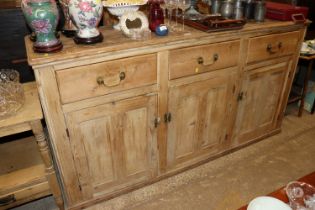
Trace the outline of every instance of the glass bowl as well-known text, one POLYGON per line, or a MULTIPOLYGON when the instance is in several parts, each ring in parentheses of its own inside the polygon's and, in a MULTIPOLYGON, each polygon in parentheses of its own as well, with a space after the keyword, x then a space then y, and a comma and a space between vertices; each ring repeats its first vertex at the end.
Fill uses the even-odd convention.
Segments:
POLYGON ((1 69, 0 72, 0 119, 7 117, 14 114, 23 106, 24 102, 24 91, 23 86, 19 81, 19 74, 16 70, 10 69, 1 69))
POLYGON ((290 205, 293 210, 315 210, 315 189, 313 186, 303 182, 294 181, 289 183, 288 183, 285 189, 287 195, 289 199, 290 205))

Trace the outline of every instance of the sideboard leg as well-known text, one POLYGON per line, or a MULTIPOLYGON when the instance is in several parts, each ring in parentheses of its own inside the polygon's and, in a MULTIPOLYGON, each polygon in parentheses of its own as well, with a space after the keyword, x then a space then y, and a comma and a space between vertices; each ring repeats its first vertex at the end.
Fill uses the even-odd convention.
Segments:
POLYGON ((36 120, 36 121, 31 122, 32 131, 33 131, 42 159, 45 165, 46 176, 54 198, 59 209, 62 210, 64 209, 64 204, 59 185, 57 179, 53 164, 52 159, 45 135, 43 131, 43 128, 40 120, 36 120))

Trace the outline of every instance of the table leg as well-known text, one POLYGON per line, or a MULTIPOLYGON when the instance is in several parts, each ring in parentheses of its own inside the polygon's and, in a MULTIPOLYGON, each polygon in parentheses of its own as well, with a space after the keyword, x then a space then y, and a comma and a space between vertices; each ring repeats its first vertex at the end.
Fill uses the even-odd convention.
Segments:
POLYGON ((57 179, 52 160, 49 148, 48 147, 45 135, 43 131, 43 128, 40 120, 39 120, 31 122, 31 124, 32 130, 34 134, 40 153, 43 161, 45 165, 46 176, 54 198, 58 207, 62 210, 64 209, 64 204, 59 185, 57 179))
POLYGON ((302 91, 301 101, 298 114, 299 117, 303 115, 302 114, 304 107, 304 102, 308 87, 308 80, 310 79, 311 75, 311 73, 313 65, 313 60, 310 60, 309 63, 306 74, 304 78, 303 93, 302 91))

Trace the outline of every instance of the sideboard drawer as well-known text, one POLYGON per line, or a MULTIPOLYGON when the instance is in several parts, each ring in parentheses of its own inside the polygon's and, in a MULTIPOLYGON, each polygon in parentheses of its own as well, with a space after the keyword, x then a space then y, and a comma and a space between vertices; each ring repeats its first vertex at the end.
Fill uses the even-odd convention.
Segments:
POLYGON ((279 34, 276 34, 264 36, 252 38, 249 41, 247 60, 246 59, 247 63, 250 63, 269 59, 292 54, 292 53, 296 52, 297 45, 299 40, 299 32, 295 31, 296 32, 291 32, 279 34))
POLYGON ((58 83, 61 99, 63 103, 67 103, 79 100, 93 97, 107 94, 119 91, 126 90, 138 87, 154 84, 157 82, 157 62, 155 54, 134 57, 99 63, 83 66, 71 68, 59 71, 57 71, 56 75, 58 83))
POLYGON ((170 51, 169 63, 170 67, 170 79, 174 79, 182 77, 215 70, 229 67, 236 66, 238 62, 240 46, 240 41, 238 40, 236 41, 224 42, 215 44, 211 44, 202 46, 198 46, 180 49, 170 51))

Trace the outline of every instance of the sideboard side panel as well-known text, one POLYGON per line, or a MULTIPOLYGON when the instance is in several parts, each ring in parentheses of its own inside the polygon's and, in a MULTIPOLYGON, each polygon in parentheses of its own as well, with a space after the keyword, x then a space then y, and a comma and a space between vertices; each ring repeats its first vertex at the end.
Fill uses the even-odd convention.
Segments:
POLYGON ((78 179, 75 173, 75 169, 74 162, 71 150, 69 139, 67 135, 66 126, 62 110, 61 109, 60 98, 58 94, 58 89, 56 81, 55 74, 53 67, 45 67, 45 69, 35 68, 34 69, 36 79, 40 97, 50 137, 51 144, 57 165, 59 169, 59 173, 61 177, 63 190, 65 194, 67 204, 70 205, 79 201, 83 199, 81 193, 79 184, 78 179))

